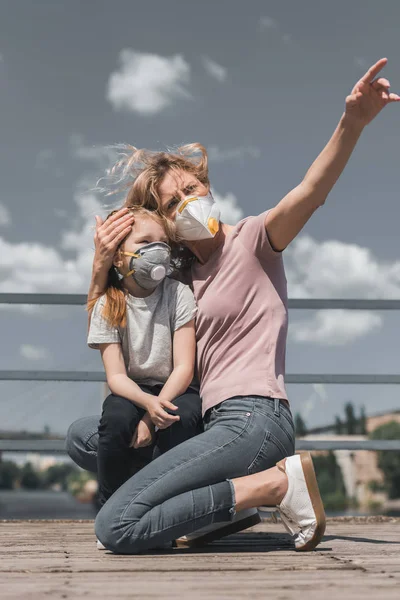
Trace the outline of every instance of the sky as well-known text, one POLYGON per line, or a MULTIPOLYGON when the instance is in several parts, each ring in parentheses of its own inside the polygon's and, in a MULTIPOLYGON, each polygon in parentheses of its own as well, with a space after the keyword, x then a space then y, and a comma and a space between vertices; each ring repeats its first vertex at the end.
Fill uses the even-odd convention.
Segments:
MULTIPOLYGON (((121 143, 158 150, 189 142, 201 142, 209 150, 211 186, 226 222, 233 223, 272 207, 299 182, 332 134, 343 111, 345 97, 370 65, 385 55, 390 60, 383 74, 391 81, 392 91, 400 92, 399 3, 395 0, 316 1, 204 0, 199 4, 181 0, 134 2, 126 0, 3 0, 0 5, 0 112, 2 119, 0 142, 0 292, 39 292, 84 293, 88 290, 93 252, 94 215, 104 215, 111 201, 94 190, 96 181, 112 163, 113 155, 108 146, 121 143)), ((290 298, 400 298, 399 219, 399 105, 390 105, 365 129, 346 169, 327 200, 284 254, 290 298)), ((287 373, 399 373, 399 311, 291 311, 287 355, 287 373)), ((0 369, 102 370, 99 354, 86 347, 86 315, 83 307, 9 307, 0 305, 2 344, 0 369)), ((0 429, 50 430, 63 434, 74 418, 99 413, 103 390, 97 383, 0 382, 0 429)), ((331 422, 349 400, 369 414, 400 408, 399 386, 288 385, 293 412, 300 412, 309 427, 331 422)))

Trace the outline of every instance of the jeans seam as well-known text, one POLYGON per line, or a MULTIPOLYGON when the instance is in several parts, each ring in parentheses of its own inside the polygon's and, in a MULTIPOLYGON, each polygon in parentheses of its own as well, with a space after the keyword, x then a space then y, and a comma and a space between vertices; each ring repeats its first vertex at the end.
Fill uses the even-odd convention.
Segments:
POLYGON ((248 429, 249 424, 251 420, 249 417, 244 427, 238 435, 227 443, 220 446, 215 447, 205 453, 192 458, 188 462, 182 463, 164 474, 162 477, 152 482, 144 489, 137 493, 135 497, 130 500, 130 501, 122 512, 119 521, 119 525, 122 525, 122 521, 126 513, 129 508, 141 494, 150 489, 154 485, 168 475, 177 471, 184 465, 185 467, 189 465, 200 458, 203 459, 207 456, 226 447, 235 442, 238 438, 242 436, 244 432, 248 429))
MULTIPOLYGON (((87 447, 87 445, 91 439, 93 437, 98 433, 98 429, 96 429, 88 435, 82 440, 85 447, 87 447)), ((85 448, 87 452, 91 454, 95 455, 98 453, 94 450, 92 450, 85 448)))
POLYGON ((265 414, 255 408, 255 412, 262 415, 266 418, 270 418, 280 429, 286 436, 291 444, 292 442, 293 444, 293 438, 281 423, 280 419, 276 419, 274 414, 273 413, 268 415, 265 414))

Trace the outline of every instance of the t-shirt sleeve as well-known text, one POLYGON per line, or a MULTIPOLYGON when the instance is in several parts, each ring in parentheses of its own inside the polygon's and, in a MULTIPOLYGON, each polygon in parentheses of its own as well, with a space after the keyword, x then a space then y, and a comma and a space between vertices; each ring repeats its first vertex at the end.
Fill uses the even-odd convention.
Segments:
POLYGON ((90 325, 87 342, 89 347, 95 349, 99 349, 99 344, 106 343, 122 343, 118 329, 110 325, 108 321, 101 315, 105 304, 105 296, 101 296, 97 301, 93 309, 90 322, 90 325))
POLYGON ((259 258, 268 259, 275 259, 282 256, 282 252, 274 250, 268 237, 265 227, 265 218, 269 211, 268 210, 256 216, 252 216, 245 219, 238 235, 242 245, 259 258))
POLYGON ((179 283, 176 294, 175 314, 173 320, 173 331, 175 331, 190 321, 195 318, 197 310, 193 293, 189 287, 189 286, 179 283))

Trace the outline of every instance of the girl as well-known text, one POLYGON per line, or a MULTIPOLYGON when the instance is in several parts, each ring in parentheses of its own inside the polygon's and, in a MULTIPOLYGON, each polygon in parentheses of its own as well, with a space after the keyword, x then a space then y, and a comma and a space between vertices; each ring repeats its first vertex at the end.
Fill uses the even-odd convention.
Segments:
POLYGON ((100 350, 111 394, 105 400, 98 430, 99 436, 97 458, 100 504, 104 503, 134 472, 151 460, 154 446, 155 454, 161 454, 172 447, 200 432, 201 416, 201 403, 196 389, 192 387, 195 353, 194 319, 196 311, 193 295, 189 287, 167 277, 170 271, 171 247, 167 244, 173 237, 173 229, 167 221, 153 212, 138 207, 130 209, 134 222, 130 232, 119 246, 108 274, 107 288, 101 297, 88 302, 88 310, 92 312, 88 340, 89 346, 100 350), (160 429, 155 435, 155 427, 160 429))

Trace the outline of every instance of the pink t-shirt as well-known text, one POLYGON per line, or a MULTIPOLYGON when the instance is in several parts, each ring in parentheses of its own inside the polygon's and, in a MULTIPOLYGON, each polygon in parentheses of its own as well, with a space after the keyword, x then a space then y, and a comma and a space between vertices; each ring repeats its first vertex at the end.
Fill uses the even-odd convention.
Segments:
POLYGON ((272 249, 265 230, 266 211, 260 215, 243 219, 227 237, 224 244, 214 252, 204 266, 197 261, 192 267, 192 277, 193 289, 198 308, 196 320, 197 344, 197 368, 201 383, 200 392, 203 402, 203 414, 210 408, 224 400, 239 395, 260 395, 288 400, 284 382, 285 366, 285 353, 288 321, 287 308, 287 288, 282 255, 272 249))

